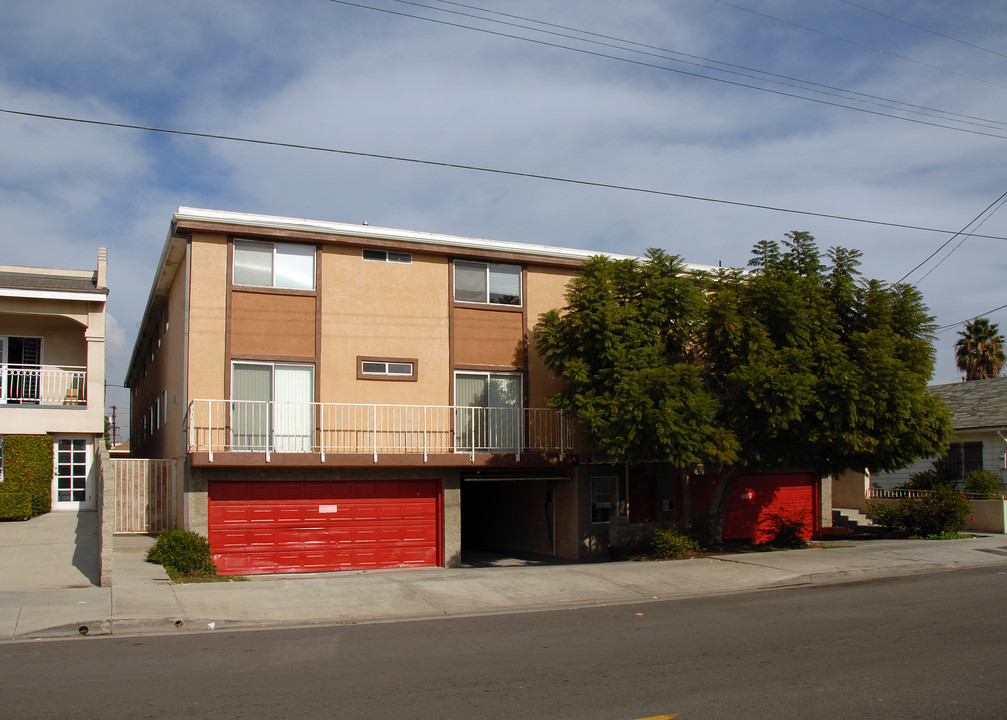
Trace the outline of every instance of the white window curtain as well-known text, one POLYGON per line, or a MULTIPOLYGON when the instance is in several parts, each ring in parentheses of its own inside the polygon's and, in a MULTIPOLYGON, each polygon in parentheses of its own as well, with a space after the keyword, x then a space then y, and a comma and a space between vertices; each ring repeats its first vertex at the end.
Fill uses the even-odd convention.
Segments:
POLYGON ((269 243, 236 240, 234 244, 233 257, 233 283, 239 285, 270 287, 273 282, 273 246, 269 243))
POLYGON ((275 451, 280 452, 309 452, 312 448, 314 412, 313 402, 313 370, 312 366, 296 365, 275 365, 274 437, 275 451))
POLYGON ((315 247, 310 245, 276 245, 274 286, 278 288, 303 289, 309 290, 314 289, 314 269, 315 247))
POLYGON ((232 436, 232 449, 238 451, 266 451, 271 432, 269 402, 272 398, 272 366, 268 364, 235 363, 232 368, 231 418, 232 436))
POLYGON ((487 276, 486 265, 482 263, 459 262, 454 263, 455 284, 455 300, 463 302, 476 302, 483 303, 487 302, 487 276))

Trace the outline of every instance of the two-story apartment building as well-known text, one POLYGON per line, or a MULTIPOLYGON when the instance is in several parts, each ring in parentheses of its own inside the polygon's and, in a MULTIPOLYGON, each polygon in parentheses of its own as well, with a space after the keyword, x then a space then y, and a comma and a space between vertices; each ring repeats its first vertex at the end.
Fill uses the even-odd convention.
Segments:
POLYGON ((463 550, 506 550, 576 559, 591 553, 584 526, 609 520, 595 505, 613 508, 617 493, 611 467, 599 466, 602 477, 592 491, 592 466, 580 464, 574 424, 546 402, 560 386, 535 351, 531 335, 540 313, 564 305, 565 286, 591 252, 539 245, 492 241, 355 225, 179 207, 171 222, 126 380, 132 391, 131 445, 136 456, 185 458, 185 488, 179 496, 185 526, 208 535, 219 569, 226 574, 458 564, 463 550))
MULTIPOLYGON (((0 445, 6 435, 51 435, 54 442, 54 460, 51 509, 55 510, 94 510, 100 481, 95 458, 104 431, 105 363, 105 312, 107 293, 107 256, 105 248, 98 248, 97 270, 73 270, 0 265, 0 445)), ((4 477, 0 460, 0 482, 4 477)))

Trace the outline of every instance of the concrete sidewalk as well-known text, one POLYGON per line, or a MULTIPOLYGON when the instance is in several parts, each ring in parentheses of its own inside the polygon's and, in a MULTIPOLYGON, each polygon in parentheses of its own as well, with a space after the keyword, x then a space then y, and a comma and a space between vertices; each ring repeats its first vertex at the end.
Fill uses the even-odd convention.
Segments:
POLYGON ((740 554, 667 562, 627 562, 448 569, 411 569, 252 577, 246 582, 172 585, 161 567, 143 561, 146 549, 153 541, 149 537, 116 536, 114 546, 115 582, 111 588, 76 587, 0 590, 0 641, 80 636, 161 634, 241 628, 287 627, 413 620, 645 602, 750 591, 798 585, 823 584, 969 567, 1007 565, 1007 536, 997 535, 950 541, 869 540, 831 542, 803 550, 740 554))

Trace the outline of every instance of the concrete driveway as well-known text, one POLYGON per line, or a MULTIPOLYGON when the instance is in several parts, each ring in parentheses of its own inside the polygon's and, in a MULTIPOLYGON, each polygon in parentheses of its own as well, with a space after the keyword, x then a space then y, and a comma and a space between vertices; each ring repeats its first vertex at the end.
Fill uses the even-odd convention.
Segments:
POLYGON ((100 579, 98 514, 92 511, 74 512, 51 512, 27 521, 0 521, 0 587, 4 590, 28 590, 74 588, 98 586, 100 579))

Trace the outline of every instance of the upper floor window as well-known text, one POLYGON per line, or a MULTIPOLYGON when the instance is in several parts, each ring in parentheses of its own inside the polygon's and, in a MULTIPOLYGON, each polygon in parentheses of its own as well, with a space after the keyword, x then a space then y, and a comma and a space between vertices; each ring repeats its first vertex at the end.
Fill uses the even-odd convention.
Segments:
POLYGON ((362 249, 362 259, 370 261, 385 262, 407 264, 412 263, 412 255, 408 253, 369 249, 362 249))
POLYGON ((276 243, 243 240, 235 240, 233 256, 233 283, 239 285, 306 290, 313 290, 315 286, 315 247, 311 245, 276 243))
POLYGON ((454 300, 462 302, 487 303, 520 306, 522 301, 521 278, 521 266, 462 261, 455 261, 454 266, 454 300))

